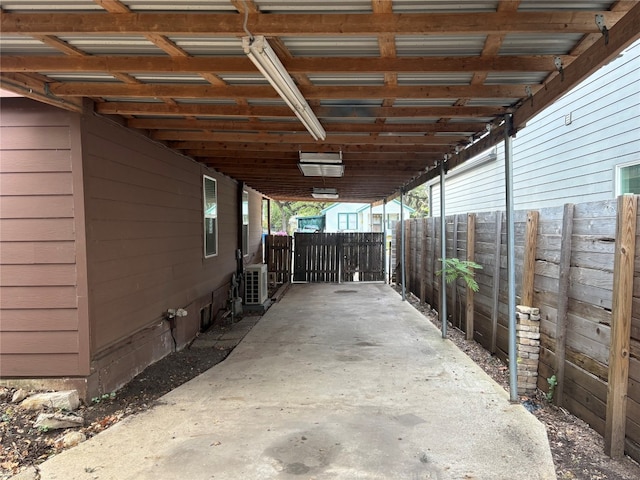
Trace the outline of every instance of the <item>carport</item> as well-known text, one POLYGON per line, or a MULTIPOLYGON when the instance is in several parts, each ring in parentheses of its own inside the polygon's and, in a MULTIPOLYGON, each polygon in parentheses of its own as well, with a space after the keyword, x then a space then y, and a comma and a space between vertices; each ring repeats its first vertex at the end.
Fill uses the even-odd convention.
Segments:
POLYGON ((94 0, 36 2, 25 0, 2 1, 0 87, 69 110, 108 117, 261 193, 268 200, 307 200, 324 194, 344 201, 385 202, 479 154, 496 143, 509 140, 532 117, 631 43, 639 35, 640 7, 636 1, 588 1, 486 0, 456 2, 395 0, 310 1, 266 0, 188 0, 172 3, 156 0, 94 0), (316 173, 303 171, 303 160, 316 167, 316 173), (338 174, 327 173, 327 164, 339 170, 338 174), (268 66, 257 60, 266 54, 268 66))

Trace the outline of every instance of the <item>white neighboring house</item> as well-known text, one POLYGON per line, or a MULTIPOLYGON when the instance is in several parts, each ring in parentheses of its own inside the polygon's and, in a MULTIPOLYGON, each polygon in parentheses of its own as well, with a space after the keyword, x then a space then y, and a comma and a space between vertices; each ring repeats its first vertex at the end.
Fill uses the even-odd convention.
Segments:
MULTIPOLYGON (((535 117, 513 138, 514 204, 516 210, 544 208, 569 203, 608 200, 624 193, 640 194, 640 41, 636 41, 616 58, 535 117)), ((494 149, 467 162, 447 174, 445 187, 446 215, 478 211, 500 210, 505 208, 504 143, 500 142, 494 149)), ((428 183, 430 198, 430 212, 439 217, 440 207, 439 176, 428 183)))
MULTIPOLYGON (((383 232, 383 210, 386 214, 386 225, 388 237, 390 236, 396 224, 400 219, 401 206, 399 201, 394 199, 386 204, 386 209, 382 204, 374 206, 364 203, 335 203, 324 209, 321 214, 325 216, 325 232, 329 233, 340 232, 383 232)), ((403 204, 405 220, 409 218, 414 209, 403 204)))

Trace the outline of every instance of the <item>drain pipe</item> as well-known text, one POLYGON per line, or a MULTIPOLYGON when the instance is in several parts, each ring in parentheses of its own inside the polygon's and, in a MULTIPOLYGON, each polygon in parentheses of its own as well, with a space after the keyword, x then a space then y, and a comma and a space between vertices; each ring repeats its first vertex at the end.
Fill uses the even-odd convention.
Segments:
POLYGON ((400 192, 400 222, 401 250, 401 272, 402 294, 402 300, 405 301, 406 299, 405 272, 405 237, 404 214, 404 188, 402 188, 400 192))
POLYGON ((515 319, 516 305, 516 294, 515 289, 516 285, 515 272, 515 238, 514 215, 513 166, 513 153, 511 132, 513 127, 513 122, 511 113, 505 116, 505 131, 504 135, 505 149, 505 172, 507 239, 507 259, 508 281, 508 336, 509 370, 510 400, 513 403, 518 402, 517 385, 516 317, 515 319))
POLYGON ((446 228, 445 205, 445 186, 446 162, 449 158, 447 153, 444 158, 440 163, 440 209, 441 231, 441 264, 442 272, 440 276, 441 278, 440 293, 440 302, 439 309, 441 324, 442 337, 443 339, 447 338, 447 303, 446 280, 446 275, 444 274, 446 257, 446 228))

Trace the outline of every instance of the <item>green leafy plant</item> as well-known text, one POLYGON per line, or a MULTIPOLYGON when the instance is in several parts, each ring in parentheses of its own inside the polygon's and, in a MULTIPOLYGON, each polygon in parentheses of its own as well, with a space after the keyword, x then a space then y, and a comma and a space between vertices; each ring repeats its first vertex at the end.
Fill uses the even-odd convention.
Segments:
POLYGON ((558 384, 557 379, 555 375, 550 376, 552 377, 547 378, 547 380, 549 387, 546 396, 547 401, 551 402, 553 399, 555 388, 558 384))
POLYGON ((105 393, 100 396, 92 397, 91 401, 96 404, 102 402, 102 401, 111 400, 115 399, 116 395, 115 391, 110 393, 105 393))
MULTIPOLYGON (((447 284, 451 283, 461 278, 472 291, 477 292, 479 287, 474 277, 476 269, 482 269, 482 266, 472 261, 462 260, 455 258, 448 258, 444 260, 444 268, 435 273, 439 276, 444 273, 447 284)), ((442 258, 438 260, 442 262, 442 258)))

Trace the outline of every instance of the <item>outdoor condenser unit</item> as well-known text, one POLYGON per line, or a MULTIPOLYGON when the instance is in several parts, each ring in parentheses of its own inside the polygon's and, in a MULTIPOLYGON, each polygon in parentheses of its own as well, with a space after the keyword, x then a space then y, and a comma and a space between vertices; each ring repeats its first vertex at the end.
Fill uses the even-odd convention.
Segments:
POLYGON ((249 305, 254 304, 262 304, 267 300, 268 294, 268 272, 266 264, 257 264, 247 266, 245 270, 245 304, 249 305))

